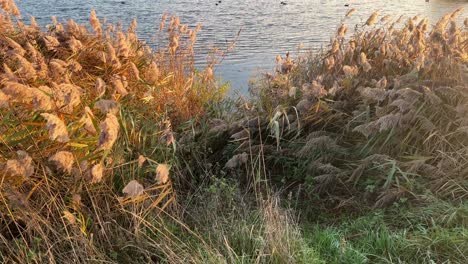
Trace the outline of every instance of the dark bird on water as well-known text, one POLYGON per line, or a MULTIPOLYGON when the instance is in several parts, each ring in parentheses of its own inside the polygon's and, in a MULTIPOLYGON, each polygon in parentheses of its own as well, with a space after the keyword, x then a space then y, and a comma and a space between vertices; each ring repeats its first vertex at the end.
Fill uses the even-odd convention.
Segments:
POLYGON ((283 5, 287 5, 287 3, 283 1, 281 1, 280 4, 283 5))

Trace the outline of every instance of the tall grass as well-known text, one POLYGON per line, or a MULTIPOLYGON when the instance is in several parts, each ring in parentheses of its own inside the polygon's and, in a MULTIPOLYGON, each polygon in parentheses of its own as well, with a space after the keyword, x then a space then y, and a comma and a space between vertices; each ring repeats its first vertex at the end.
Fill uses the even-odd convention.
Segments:
POLYGON ((211 67, 199 72, 194 67, 193 45, 200 27, 192 28, 182 24, 177 17, 163 17, 160 30, 166 32, 168 45, 155 51, 139 40, 136 34, 137 23, 135 19, 128 29, 106 23, 92 11, 89 26, 79 25, 72 20, 63 25, 55 19, 44 29, 40 28, 32 16, 30 25, 24 23, 13 1, 1 1, 0 56, 1 72, 0 97, 0 169, 0 258, 2 262, 67 262, 72 258, 75 262, 116 261, 112 257, 115 252, 127 257, 131 252, 143 258, 152 254, 139 238, 140 227, 145 224, 149 215, 158 215, 175 203, 171 165, 177 140, 172 127, 203 114, 208 103, 220 100, 222 93, 213 77, 211 67))
POLYGON ((427 19, 418 17, 402 18, 381 17, 375 12, 363 25, 356 25, 354 33, 346 34, 346 18, 328 47, 319 54, 293 59, 289 56, 276 59, 279 63, 276 74, 259 78, 252 89, 254 96, 249 110, 243 113, 245 119, 258 120, 257 125, 231 129, 230 133, 241 153, 246 145, 263 147, 266 161, 271 169, 271 177, 278 182, 289 182, 293 190, 302 190, 310 198, 316 194, 329 196, 340 206, 364 203, 379 207, 389 205, 401 198, 416 199, 426 188, 439 196, 452 199, 464 200, 468 194, 465 156, 467 143, 465 134, 466 120, 468 57, 467 26, 458 24, 462 8, 446 15, 431 27, 427 19), (237 133, 243 129, 246 133, 241 137, 237 133))

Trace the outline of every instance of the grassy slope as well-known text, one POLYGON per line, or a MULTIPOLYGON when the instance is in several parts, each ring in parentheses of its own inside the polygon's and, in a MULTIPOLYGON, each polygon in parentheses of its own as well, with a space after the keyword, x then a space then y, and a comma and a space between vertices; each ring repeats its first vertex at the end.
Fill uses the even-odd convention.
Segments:
POLYGON ((210 66, 202 72, 194 71, 192 48, 197 29, 189 30, 174 17, 169 24, 168 46, 156 52, 150 51, 136 39, 135 23, 126 31, 110 27, 106 33, 94 13, 91 17, 92 32, 71 22, 66 27, 56 21, 52 31, 44 32, 34 26, 14 25, 16 12, 11 1, 0 1, 2 5, 2 55, 2 101, 1 116, 2 141, 0 165, 4 167, 0 189, 0 261, 8 263, 62 263, 73 258, 77 263, 104 262, 133 263, 466 263, 468 253, 466 187, 464 152, 466 148, 464 110, 467 97, 463 68, 467 61, 466 28, 453 23, 457 13, 448 14, 430 31, 425 20, 411 19, 397 29, 373 16, 347 40, 342 26, 328 50, 309 58, 278 58, 278 72, 258 80, 252 102, 220 100, 210 66), (53 139, 40 113, 54 114, 64 121, 72 144, 53 139), (119 136, 106 151, 96 149, 107 128, 97 125, 107 117, 107 111, 118 120, 119 136), (85 95, 75 104, 63 97, 56 84, 76 84, 85 95), (59 150, 70 152, 74 161, 70 172, 48 159, 59 150), (80 120, 87 106, 95 133, 90 135, 80 120), (120 104, 116 110, 102 110, 95 104, 104 98, 120 104), (103 177, 98 179, 82 161, 105 167, 103 177), (135 179, 145 188, 124 194, 124 186, 135 179), (12 171, 12 163, 22 168, 31 157, 34 170, 12 171), (97 77, 109 84, 103 95, 96 92, 97 77), (162 176, 159 165, 169 166, 169 181, 162 176), (119 88, 116 79, 124 80, 128 95, 119 88), (49 85, 47 97, 35 93, 49 85), (25 97, 13 92, 19 85, 25 97), (27 151, 27 157, 17 154, 18 149, 27 151), (51 106, 37 103, 51 101, 51 106))
POLYGON ((467 204, 453 205, 432 198, 431 204, 408 208, 394 208, 387 210, 380 210, 369 212, 361 216, 352 218, 344 216, 334 223, 325 222, 321 224, 307 225, 305 232, 308 244, 317 250, 322 258, 328 263, 460 263, 465 263, 467 259, 467 228, 466 224, 467 204))

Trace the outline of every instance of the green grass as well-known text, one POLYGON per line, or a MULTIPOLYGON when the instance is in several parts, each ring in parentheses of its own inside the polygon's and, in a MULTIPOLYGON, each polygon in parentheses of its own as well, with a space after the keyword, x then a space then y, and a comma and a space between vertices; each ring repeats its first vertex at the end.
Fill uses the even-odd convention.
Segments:
POLYGON ((326 223, 332 218, 324 217, 325 223, 305 224, 304 232, 308 245, 316 250, 327 263, 466 263, 468 256, 468 227, 466 221, 468 217, 468 203, 455 205, 439 200, 432 199, 431 203, 420 207, 404 208, 393 207, 386 210, 371 211, 361 216, 352 218, 341 215, 336 223, 326 223))

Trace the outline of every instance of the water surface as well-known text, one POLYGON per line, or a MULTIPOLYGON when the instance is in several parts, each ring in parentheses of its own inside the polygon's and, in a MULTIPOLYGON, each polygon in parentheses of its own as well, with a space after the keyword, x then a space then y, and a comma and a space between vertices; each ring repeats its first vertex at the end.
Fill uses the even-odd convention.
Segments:
MULTIPOLYGON (((383 14, 414 16, 419 14, 428 17, 432 24, 446 13, 462 6, 468 6, 467 0, 398 0, 282 0, 288 4, 282 6, 278 0, 222 0, 220 4, 217 0, 48 0, 17 0, 24 17, 34 15, 39 23, 43 25, 50 23, 50 16, 56 16, 61 22, 72 18, 79 22, 86 23, 90 12, 94 8, 100 17, 105 17, 112 22, 122 21, 124 25, 128 25, 133 17, 137 17, 139 26, 138 30, 140 38, 149 41, 158 29, 160 20, 163 13, 175 14, 181 17, 181 22, 195 26, 200 21, 203 25, 203 30, 198 34, 197 60, 200 65, 204 62, 209 51, 214 47, 224 48, 236 37, 238 30, 243 28, 234 49, 215 70, 225 80, 230 82, 234 90, 245 91, 247 86, 249 77, 253 74, 273 69, 276 55, 296 51, 299 44, 303 44, 304 48, 318 49, 327 43, 346 13, 351 8, 356 8, 357 12, 346 22, 350 28, 357 23, 363 23, 374 10, 381 10, 383 14)), ((464 16, 468 15, 465 9, 464 16)))

